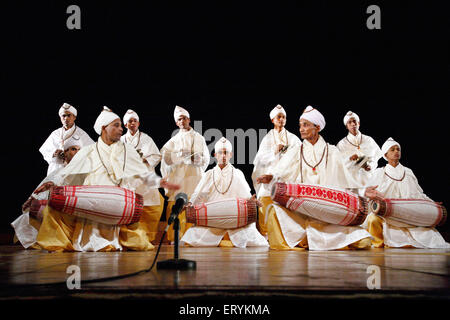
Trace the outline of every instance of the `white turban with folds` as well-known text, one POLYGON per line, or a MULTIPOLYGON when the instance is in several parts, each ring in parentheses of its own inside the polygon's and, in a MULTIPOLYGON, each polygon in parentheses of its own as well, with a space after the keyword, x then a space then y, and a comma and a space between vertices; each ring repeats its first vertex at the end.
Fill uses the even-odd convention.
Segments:
POLYGON ((101 135, 102 129, 103 126, 107 126, 108 125, 112 122, 117 119, 121 118, 110 109, 108 107, 104 106, 102 111, 95 121, 94 128, 95 132, 99 135, 101 135))
POLYGON ((359 124, 360 122, 360 120, 359 116, 355 113, 351 111, 348 111, 344 118, 344 125, 346 126, 348 121, 352 118, 354 118, 359 124))
POLYGON ((311 106, 307 106, 303 113, 300 117, 300 120, 303 119, 307 120, 320 127, 320 128, 319 132, 323 130, 326 124, 324 117, 320 112, 311 106))
POLYGON ((137 113, 131 109, 129 109, 125 114, 123 118, 123 122, 124 124, 128 123, 128 122, 130 118, 134 118, 138 121, 139 121, 139 117, 137 113))
POLYGON ((284 109, 281 105, 277 105, 270 113, 270 119, 272 120, 280 113, 284 114, 285 118, 286 117, 286 113, 284 109))
POLYGON ((216 153, 224 149, 225 149, 229 152, 233 151, 232 150, 232 145, 230 141, 224 137, 223 137, 217 142, 216 143, 214 149, 216 153))
POLYGON ((391 147, 397 145, 401 148, 400 144, 393 139, 394 138, 390 138, 392 137, 388 138, 382 146, 381 150, 382 150, 383 157, 386 161, 387 159, 385 156, 385 155, 391 147))
POLYGON ((67 111, 70 112, 76 116, 77 116, 77 110, 71 105, 67 103, 63 103, 63 104, 60 108, 58 113, 60 117, 61 116, 67 111))
POLYGON ((176 106, 174 112, 174 117, 175 123, 178 120, 179 116, 183 115, 187 117, 188 118, 190 118, 190 116, 187 110, 179 106, 176 106))

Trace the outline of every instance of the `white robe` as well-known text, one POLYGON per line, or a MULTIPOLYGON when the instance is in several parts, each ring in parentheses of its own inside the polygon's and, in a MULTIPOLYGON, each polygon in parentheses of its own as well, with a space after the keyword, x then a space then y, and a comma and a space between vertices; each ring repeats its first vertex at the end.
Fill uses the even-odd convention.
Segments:
POLYGON ((210 154, 207 146, 204 137, 191 128, 189 131, 180 131, 167 142, 161 149, 162 158, 161 165, 161 174, 168 182, 180 185, 181 187, 179 190, 173 191, 166 189, 166 195, 169 201, 174 201, 175 195, 181 192, 186 193, 189 197, 193 192, 209 164, 210 158, 210 154), (194 164, 191 160, 191 153, 194 153, 196 158, 194 164))
MULTIPOLYGON (((243 198, 247 199, 251 197, 251 190, 241 170, 237 169, 233 165, 229 164, 222 169, 218 165, 207 171, 197 186, 190 200, 194 205, 217 200, 233 198, 243 198), (226 191, 229 185, 229 190, 224 194, 220 193, 226 191)), ((220 242, 227 232, 233 245, 240 248, 244 248, 248 246, 268 246, 267 240, 260 234, 256 228, 256 223, 254 222, 246 226, 239 228, 225 230, 217 228, 198 226, 193 226, 187 230, 181 240, 182 243, 186 243, 195 246, 218 246, 220 242)))
MULTIPOLYGON (((378 185, 377 190, 382 193, 385 198, 410 199, 420 199, 431 200, 423 191, 419 184, 417 179, 411 169, 405 167, 399 163, 395 168, 388 163, 384 168, 378 168, 374 173, 370 182, 373 185, 378 185), (402 181, 397 181, 388 177, 385 172, 391 177, 400 180, 405 175, 402 181)), ((389 218, 383 218, 383 231, 384 243, 391 247, 396 247, 411 246, 419 248, 450 248, 450 244, 446 242, 440 234, 435 228, 427 227, 418 227, 396 221, 389 218)))
MULTIPOLYGON (((155 143, 152 138, 145 133, 138 130, 133 137, 129 129, 126 134, 121 137, 122 141, 130 144, 140 153, 142 158, 148 160, 146 165, 149 171, 150 172, 154 172, 156 167, 161 160, 161 154, 155 143)), ((144 200, 144 206, 151 206, 160 205, 161 200, 160 198, 160 194, 157 188, 147 188, 144 184, 136 189, 136 192, 142 195, 144 200)))
POLYGON ((284 129, 280 132, 273 129, 266 134, 262 140, 253 162, 254 168, 252 176, 253 185, 258 198, 270 196, 271 190, 269 189, 267 184, 258 184, 255 179, 262 175, 266 174, 276 167, 283 156, 288 151, 282 152, 276 152, 278 149, 278 145, 281 144, 290 148, 301 145, 300 139, 295 135, 284 129))
MULTIPOLYGON (((161 179, 153 172, 149 172, 142 160, 140 156, 132 146, 121 141, 108 145, 99 137, 97 143, 82 148, 74 157, 68 165, 55 176, 52 180, 56 185, 106 185, 115 186, 120 182, 121 187, 134 191, 143 184, 148 188, 158 188, 161 179), (126 152, 126 160, 123 154, 126 152), (124 161, 127 161, 124 169, 124 161)), ((81 218, 76 219, 82 223, 76 225, 73 247, 77 251, 97 251, 111 244, 116 250, 123 250, 119 242, 119 236, 120 226, 108 225, 81 218)))
POLYGON ((343 157, 344 164, 352 175, 354 179, 364 186, 366 186, 372 175, 378 165, 378 161, 382 156, 381 150, 376 142, 370 137, 359 132, 356 136, 350 133, 337 144, 337 146, 343 157), (368 171, 362 168, 355 166, 355 161, 351 161, 349 158, 355 154, 359 157, 364 156, 368 157, 367 164, 372 168, 368 171))
MULTIPOLYGON (((317 175, 306 163, 300 159, 300 146, 296 146, 288 150, 279 163, 277 167, 270 172, 274 177, 270 185, 278 181, 283 182, 314 184, 338 188, 357 189, 362 195, 365 190, 361 189, 361 185, 356 182, 346 168, 342 160, 342 156, 337 148, 332 145, 328 145, 328 157, 326 153, 326 141, 319 135, 319 140, 313 145, 305 139, 303 142, 303 150, 306 161, 313 166, 317 164, 324 154, 322 161, 316 168, 317 175)), ((341 248, 364 238, 371 237, 370 233, 358 226, 345 226, 329 224, 298 213, 293 218, 286 213, 284 207, 274 204, 274 208, 280 225, 283 236, 289 246, 293 248, 307 236, 308 245, 310 250, 333 250, 341 248)))
POLYGON ((53 157, 54 152, 58 149, 63 150, 64 141, 71 137, 75 139, 80 139, 81 143, 81 147, 89 145, 94 143, 94 142, 85 131, 78 127, 74 124, 70 129, 66 130, 62 127, 53 131, 40 148, 39 150, 45 160, 48 162, 49 166, 47 171, 47 175, 53 171, 64 167, 64 162, 58 157, 53 157))

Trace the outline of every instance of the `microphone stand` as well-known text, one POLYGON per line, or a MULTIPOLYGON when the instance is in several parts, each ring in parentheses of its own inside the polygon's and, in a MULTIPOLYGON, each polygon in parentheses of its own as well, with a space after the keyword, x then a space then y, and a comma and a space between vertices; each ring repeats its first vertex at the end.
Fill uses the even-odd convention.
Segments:
POLYGON ((157 269, 181 270, 196 270, 196 262, 192 260, 179 259, 179 220, 178 215, 174 220, 173 225, 175 242, 174 245, 174 258, 157 262, 157 269))

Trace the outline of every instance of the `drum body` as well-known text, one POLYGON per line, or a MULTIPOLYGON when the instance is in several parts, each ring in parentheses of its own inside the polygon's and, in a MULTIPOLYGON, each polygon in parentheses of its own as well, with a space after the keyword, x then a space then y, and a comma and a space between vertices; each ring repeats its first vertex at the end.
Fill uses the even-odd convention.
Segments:
POLYGON ((193 223, 199 226, 203 226, 224 229, 231 229, 243 227, 251 223, 256 221, 257 215, 257 206, 255 202, 246 199, 236 198, 229 198, 231 199, 226 199, 208 202, 186 208, 186 218, 188 223, 193 223))
POLYGON ((51 190, 48 205, 52 208, 62 212, 66 214, 73 215, 109 225, 125 225, 138 222, 143 210, 143 196, 124 188, 112 186, 63 186, 61 187, 55 187, 51 190))
POLYGON ((327 223, 346 226, 359 225, 363 223, 367 215, 367 201, 363 198, 349 191, 338 189, 334 189, 317 185, 296 184, 288 183, 275 183, 272 189, 271 199, 282 206, 292 211, 306 215, 313 218, 327 223))
POLYGON ((417 199, 384 199, 384 201, 378 202, 374 201, 370 201, 369 207, 372 212, 377 215, 385 218, 389 218, 397 221, 420 227, 432 227, 444 225, 447 216, 447 212, 445 207, 431 200, 417 199))
POLYGON ((33 199, 30 206, 29 213, 31 215, 37 219, 40 220, 42 220, 43 216, 42 212, 45 207, 47 206, 48 202, 48 200, 41 200, 33 199))

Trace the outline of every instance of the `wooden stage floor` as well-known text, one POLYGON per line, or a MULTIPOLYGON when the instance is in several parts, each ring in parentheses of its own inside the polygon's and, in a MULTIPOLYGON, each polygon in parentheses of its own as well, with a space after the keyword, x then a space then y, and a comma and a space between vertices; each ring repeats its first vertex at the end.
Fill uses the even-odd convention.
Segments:
MULTIPOLYGON (((256 301, 291 301, 293 307, 298 299, 315 300, 319 299, 336 300, 362 299, 379 300, 412 299, 418 301, 450 301, 450 250, 394 249, 381 249, 341 251, 275 251, 264 248, 202 248, 180 247, 180 258, 195 260, 198 268, 194 271, 158 270, 155 266, 151 271, 120 279, 97 282, 91 280, 128 274, 149 268, 157 250, 146 252, 49 253, 44 251, 24 250, 19 246, 0 246, 0 300, 4 302, 57 299, 94 299, 122 301, 140 300, 145 301, 171 301, 180 306, 185 300, 194 301, 217 298, 236 301, 252 299, 256 301), (69 266, 79 267, 80 288, 68 289, 67 281, 74 285, 73 273, 67 271, 69 266)), ((173 258, 173 246, 163 245, 157 261, 173 258)))

